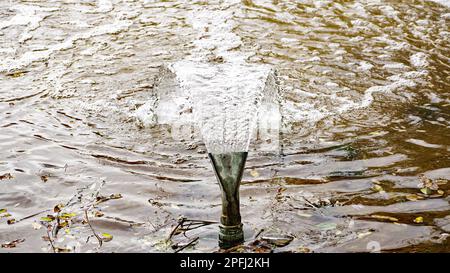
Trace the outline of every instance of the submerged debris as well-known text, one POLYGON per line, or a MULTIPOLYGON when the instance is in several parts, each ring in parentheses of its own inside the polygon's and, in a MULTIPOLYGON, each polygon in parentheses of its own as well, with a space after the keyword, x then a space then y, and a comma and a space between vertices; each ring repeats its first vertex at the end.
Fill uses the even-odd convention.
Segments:
POLYGON ((1 244, 1 247, 4 248, 14 248, 18 245, 17 244, 21 243, 25 241, 25 239, 17 239, 15 240, 1 244))
POLYGON ((2 175, 0 175, 0 180, 12 179, 14 178, 10 173, 6 173, 2 175))
POLYGON ((265 235, 261 237, 261 240, 265 241, 268 243, 278 247, 283 247, 289 244, 294 238, 293 236, 287 235, 265 235))
POLYGON ((206 226, 213 224, 218 224, 218 222, 216 221, 199 220, 184 218, 186 217, 181 217, 178 221, 177 225, 173 228, 166 241, 171 248, 175 250, 175 252, 179 252, 184 249, 197 243, 199 239, 198 236, 194 238, 189 240, 189 242, 173 242, 173 238, 177 235, 182 234, 184 237, 189 238, 186 236, 186 232, 200 228, 206 226))

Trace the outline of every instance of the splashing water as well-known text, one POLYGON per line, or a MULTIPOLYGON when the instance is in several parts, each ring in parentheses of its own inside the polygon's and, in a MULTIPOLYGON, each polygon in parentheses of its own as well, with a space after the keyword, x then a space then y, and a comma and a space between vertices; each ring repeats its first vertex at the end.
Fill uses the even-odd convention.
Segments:
POLYGON ((198 33, 197 38, 194 42, 195 47, 188 58, 177 62, 162 69, 156 93, 157 98, 152 99, 137 110, 137 118, 144 124, 151 125, 155 123, 184 125, 195 122, 195 126, 199 128, 207 149, 211 153, 223 153, 247 151, 252 137, 257 129, 257 124, 266 125, 265 129, 273 129, 273 133, 280 126, 278 102, 278 87, 273 83, 275 75, 269 65, 251 64, 245 62, 249 55, 237 50, 242 44, 240 37, 232 32, 236 25, 232 18, 232 12, 229 5, 214 6, 217 10, 212 10, 201 8, 196 9, 190 13, 189 21, 198 33), (262 103, 264 113, 260 111, 262 103))

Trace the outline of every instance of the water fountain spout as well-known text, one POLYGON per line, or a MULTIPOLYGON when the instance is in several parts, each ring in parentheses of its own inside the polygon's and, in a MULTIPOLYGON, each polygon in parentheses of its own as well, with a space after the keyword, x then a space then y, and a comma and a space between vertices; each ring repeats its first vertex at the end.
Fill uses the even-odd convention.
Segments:
POLYGON ((220 229, 219 234, 219 246, 222 248, 229 248, 244 242, 243 226, 241 222, 239 196, 239 188, 248 152, 230 152, 232 153, 214 154, 208 154, 214 169, 215 174, 220 186, 222 194, 222 212, 220 229))

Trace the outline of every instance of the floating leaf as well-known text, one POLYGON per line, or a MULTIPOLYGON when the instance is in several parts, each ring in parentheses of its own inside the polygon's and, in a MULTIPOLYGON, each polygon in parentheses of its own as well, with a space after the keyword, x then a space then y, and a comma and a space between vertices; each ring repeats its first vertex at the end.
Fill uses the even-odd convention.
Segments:
POLYGON ((122 198, 122 196, 119 192, 119 194, 112 194, 108 197, 111 199, 118 199, 122 198))
POLYGON ((379 136, 383 135, 383 132, 381 131, 373 131, 375 132, 370 132, 369 135, 375 136, 379 136))
POLYGON ((71 251, 71 249, 67 248, 55 247, 55 252, 60 253, 66 253, 71 251))
POLYGON ((263 240, 269 243, 278 247, 282 247, 288 245, 294 238, 294 237, 287 235, 266 235, 261 237, 261 240, 263 240))
POLYGON ((416 218, 414 220, 415 223, 423 223, 423 217, 420 216, 416 218))
POLYGON ((382 220, 388 220, 393 222, 397 222, 398 220, 397 218, 389 216, 379 215, 372 215, 369 217, 382 220))
POLYGON ((440 195, 444 195, 444 191, 443 190, 439 190, 436 192, 440 195))
POLYGON ((61 211, 64 206, 64 204, 59 204, 54 207, 54 212, 56 213, 61 212, 61 211))
POLYGON ((42 225, 38 223, 34 222, 32 224, 33 229, 37 230, 43 227, 42 226, 42 225))
POLYGON ((422 175, 420 177, 421 182, 419 186, 425 188, 429 188, 431 190, 438 190, 438 184, 434 181, 422 175))
POLYGON ((10 213, 5 213, 1 215, 0 214, 0 218, 6 218, 12 216, 10 213))
POLYGON ((94 215, 96 217, 100 217, 104 216, 104 213, 100 212, 101 211, 96 211, 94 215))
POLYGON ((17 78, 22 76, 26 73, 28 72, 26 71, 14 71, 16 72, 12 72, 7 74, 6 75, 13 78, 17 78))
POLYGON ((381 185, 376 184, 371 188, 373 191, 380 192, 385 190, 380 186, 381 185))
POLYGON ((163 239, 153 244, 153 248, 154 246, 156 250, 165 251, 166 251, 171 248, 172 242, 171 240, 163 239))
POLYGON ((0 180, 8 179, 12 179, 13 177, 10 173, 6 173, 2 175, 0 175, 0 180))
POLYGON ((7 209, 0 209, 0 214, 6 213, 7 211, 7 209))
POLYGON ((450 180, 442 179, 436 179, 434 182, 438 185, 444 185, 448 183, 449 181, 450 180))
POLYGON ((51 215, 47 215, 46 217, 41 217, 40 220, 44 222, 52 222, 54 219, 55 221, 55 217, 51 215))
MULTIPOLYGON (((273 250, 273 246, 270 244, 265 240, 261 240, 257 239, 249 244, 250 250, 251 252, 256 253, 267 253, 273 250)), ((244 253, 246 249, 245 247, 241 246, 242 247, 237 247, 237 248, 233 250, 233 252, 244 253)))
POLYGON ((359 233, 358 235, 357 235, 359 239, 363 238, 373 233, 370 231, 366 232, 359 233))
POLYGON ((302 253, 310 253, 311 251, 309 248, 305 247, 299 247, 298 249, 297 247, 297 252, 302 253))
POLYGON ((423 194, 430 195, 432 192, 430 188, 427 187, 425 188, 420 189, 420 190, 423 194))
POLYGON ((16 240, 9 242, 7 242, 1 245, 2 248, 15 248, 19 242, 20 243, 21 243, 25 241, 25 239, 16 239, 16 240))
POLYGON ((59 217, 59 218, 64 220, 68 220, 76 216, 76 213, 62 213, 59 217))
POLYGON ((259 175, 258 171, 254 170, 251 170, 250 173, 251 176, 256 178, 256 177, 260 176, 259 175))
POLYGON ((118 199, 122 198, 122 196, 119 192, 119 194, 112 194, 108 197, 101 196, 97 196, 96 201, 98 202, 96 203, 100 203, 110 200, 118 199))
POLYGON ((406 199, 410 201, 416 201, 424 198, 415 194, 410 194, 406 196, 406 199))
POLYGON ((102 235, 102 241, 107 242, 112 240, 113 238, 113 236, 111 234, 105 233, 100 234, 102 235))
POLYGON ((63 228, 67 226, 68 226, 69 223, 66 221, 59 223, 58 228, 63 228))
POLYGON ((40 177, 42 182, 44 182, 44 183, 48 181, 48 176, 44 175, 41 175, 40 177))

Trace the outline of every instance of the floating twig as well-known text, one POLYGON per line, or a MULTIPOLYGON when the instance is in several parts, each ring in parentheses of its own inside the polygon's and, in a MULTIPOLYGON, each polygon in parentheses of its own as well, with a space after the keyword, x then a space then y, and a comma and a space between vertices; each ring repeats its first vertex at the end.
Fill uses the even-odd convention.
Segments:
POLYGON ((85 212, 86 221, 88 224, 93 234, 97 239, 99 243, 100 248, 101 246, 103 241, 101 237, 99 237, 93 228, 90 222, 88 215, 88 210, 83 211, 85 212))
POLYGON ((15 223, 21 222, 22 221, 33 217, 43 213, 46 212, 51 211, 51 209, 46 209, 48 210, 44 210, 33 214, 20 219, 15 221, 15 223))
POLYGON ((196 237, 188 243, 182 247, 176 250, 175 253, 177 253, 183 250, 197 242, 199 239, 199 237, 196 237))
POLYGON ((260 229, 254 236, 253 239, 257 239, 260 234, 264 231, 264 229, 260 229))
POLYGON ((56 253, 56 247, 54 245, 51 233, 50 234, 51 226, 52 225, 48 225, 46 228, 47 232, 47 236, 51 246, 54 253, 56 253))
POLYGON ((180 227, 186 219, 187 218, 182 217, 184 218, 181 218, 178 222, 177 226, 175 226, 175 227, 171 232, 167 240, 165 241, 168 241, 174 236, 178 229, 178 227, 180 227))
POLYGON ((168 239, 167 240, 167 241, 171 239, 174 235, 181 233, 183 233, 186 237, 185 233, 188 231, 196 229, 205 226, 213 224, 217 224, 219 222, 214 221, 202 220, 194 220, 183 217, 184 218, 180 218, 178 223, 175 227, 170 234, 168 239))

